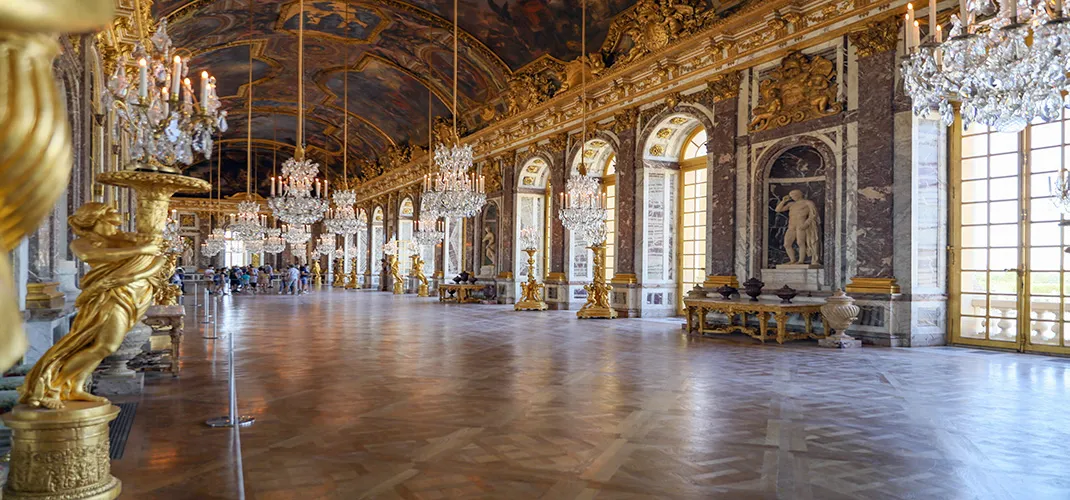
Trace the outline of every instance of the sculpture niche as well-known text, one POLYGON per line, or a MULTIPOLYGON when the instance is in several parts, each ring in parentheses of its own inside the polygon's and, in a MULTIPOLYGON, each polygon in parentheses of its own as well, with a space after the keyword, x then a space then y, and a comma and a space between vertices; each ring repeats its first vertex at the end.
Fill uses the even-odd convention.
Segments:
POLYGON ((819 152, 811 146, 801 145, 785 150, 771 165, 765 180, 767 196, 766 239, 766 268, 821 268, 823 237, 824 230, 822 219, 826 201, 826 176, 823 158, 819 152))

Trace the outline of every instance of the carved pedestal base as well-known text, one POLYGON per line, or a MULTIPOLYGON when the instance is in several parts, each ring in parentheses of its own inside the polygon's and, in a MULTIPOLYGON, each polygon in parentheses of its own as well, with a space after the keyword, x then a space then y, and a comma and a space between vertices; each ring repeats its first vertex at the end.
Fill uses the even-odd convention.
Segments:
POLYGON ((417 295, 420 297, 429 297, 429 288, 427 284, 421 283, 418 287, 417 291, 417 295))
POLYGON ((837 348, 841 349, 848 348, 859 348, 862 346, 862 342, 845 334, 837 333, 837 334, 818 340, 819 347, 832 348, 837 348))
POLYGON ((590 307, 586 306, 577 312, 577 317, 581 319, 614 319, 618 317, 618 313, 612 307, 590 307))
POLYGON ((110 474, 108 423, 118 415, 119 408, 108 403, 68 402, 64 410, 47 410, 20 404, 3 417, 5 425, 13 430, 10 471, 7 483, 3 491, 3 498, 10 500, 28 499, 41 500, 110 500, 118 497, 121 491, 121 482, 110 474))
POLYGON ((400 295, 404 294, 404 284, 402 280, 398 279, 394 279, 392 286, 392 292, 396 295, 400 295))
POLYGON ((27 283, 26 304, 26 309, 62 309, 66 301, 65 294, 59 290, 60 282, 45 282, 43 283, 27 283))

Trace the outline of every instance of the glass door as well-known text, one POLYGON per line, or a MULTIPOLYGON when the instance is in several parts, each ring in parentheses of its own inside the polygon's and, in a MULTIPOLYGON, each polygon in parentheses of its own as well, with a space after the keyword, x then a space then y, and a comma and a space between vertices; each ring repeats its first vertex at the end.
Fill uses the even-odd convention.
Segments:
POLYGON ((963 131, 960 123, 953 126, 951 188, 951 318, 950 330, 952 343, 1009 349, 1070 354, 1070 317, 1065 309, 1070 282, 1067 270, 1070 259, 1063 250, 1070 241, 1070 230, 1060 224, 1065 218, 1052 202, 1051 183, 1065 165, 1065 152, 1070 135, 1064 121, 1035 125, 1020 133, 998 133, 981 126, 973 126, 963 131))

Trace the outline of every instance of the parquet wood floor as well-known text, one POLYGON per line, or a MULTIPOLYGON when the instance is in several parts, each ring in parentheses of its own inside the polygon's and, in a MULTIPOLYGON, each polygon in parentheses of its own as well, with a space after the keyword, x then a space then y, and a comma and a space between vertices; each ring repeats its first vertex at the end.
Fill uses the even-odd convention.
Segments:
POLYGON ((240 409, 258 420, 240 433, 246 494, 249 499, 433 499, 456 498, 539 499, 1069 499, 1070 360, 954 348, 826 350, 804 343, 760 346, 745 338, 688 340, 676 320, 578 321, 571 311, 514 313, 509 306, 459 305, 376 292, 325 290, 297 297, 275 295, 225 298, 220 341, 202 340, 193 319, 184 341, 181 377, 149 379, 123 459, 113 462, 113 472, 124 481, 124 499, 238 499, 231 431, 206 428, 202 421, 227 412, 225 334, 235 334, 240 409))

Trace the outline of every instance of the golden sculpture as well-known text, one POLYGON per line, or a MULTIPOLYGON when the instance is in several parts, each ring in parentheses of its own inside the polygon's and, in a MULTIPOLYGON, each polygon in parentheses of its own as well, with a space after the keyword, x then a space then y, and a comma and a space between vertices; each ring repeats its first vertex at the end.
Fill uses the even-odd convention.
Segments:
POLYGON ((816 118, 833 115, 843 111, 843 104, 836 101, 838 91, 834 85, 836 74, 833 62, 820 56, 808 56, 796 51, 789 54, 782 60, 781 65, 770 73, 770 77, 759 84, 760 105, 754 109, 755 116, 750 125, 751 132, 768 130, 816 118))
POLYGON ((419 282, 417 293, 418 297, 429 297, 429 292, 428 281, 423 270, 424 261, 419 254, 411 254, 413 275, 419 282))
POLYGON ((136 234, 118 232, 122 219, 115 209, 106 204, 93 202, 81 206, 67 221, 77 238, 71 244, 72 253, 92 268, 81 280, 82 291, 75 303, 78 311, 69 333, 50 348, 28 374, 24 384, 19 387, 20 403, 54 409, 62 409, 65 401, 108 402, 106 398, 92 395, 85 391, 86 380, 103 359, 117 350, 126 334, 139 320, 150 305, 154 289, 152 277, 156 280, 167 259, 160 254, 159 242, 136 234))
POLYGON ((319 262, 318 258, 313 261, 312 269, 313 281, 313 285, 318 287, 322 285, 322 275, 323 277, 322 269, 319 262))
POLYGON ((339 257, 335 259, 334 279, 332 285, 334 287, 342 288, 345 287, 346 281, 346 277, 344 269, 344 258, 339 257))
POLYGON ((182 294, 180 285, 169 283, 170 278, 176 271, 178 254, 168 252, 164 254, 165 262, 161 267, 158 275, 153 280, 160 285, 155 288, 153 304, 158 305, 178 305, 178 299, 182 294))
POLYGON ((594 277, 593 282, 584 286, 587 293, 587 301, 577 313, 579 319, 613 319, 618 317, 618 313, 610 305, 610 296, 611 286, 607 284, 605 275, 606 253, 604 242, 589 246, 593 253, 593 263, 594 277))
POLYGON ((622 37, 626 36, 631 39, 631 46, 623 57, 614 62, 614 66, 628 64, 645 55, 665 47, 674 41, 694 33, 702 27, 707 17, 713 15, 704 2, 692 0, 640 0, 633 8, 620 16, 611 26, 605 44, 612 46, 620 45, 622 37))
POLYGON ((113 17, 113 0, 26 0, 15 2, 0 2, 0 67, 7 69, 0 81, 0 322, 6 326, 0 330, 0 371, 6 370, 21 358, 27 346, 19 310, 9 254, 25 236, 35 230, 51 210, 67 185, 73 160, 70 126, 63 99, 58 93, 51 62, 60 49, 56 39, 58 33, 87 31, 104 25, 113 17))
POLYGON ((556 96, 574 87, 579 88, 584 77, 590 82, 606 68, 601 53, 596 52, 585 56, 580 56, 565 65, 564 70, 564 77, 560 86, 554 94, 556 96))
POLYGON ((528 248, 523 250, 528 254, 527 266, 527 272, 528 278, 526 282, 521 284, 522 291, 522 295, 520 299, 515 305, 514 310, 519 311, 541 311, 545 310, 549 307, 542 299, 544 285, 538 282, 535 276, 535 260, 534 256, 537 250, 534 248, 528 248))
POLYGON ((351 268, 348 281, 345 287, 347 289, 359 289, 357 270, 358 258, 354 256, 351 261, 351 268))
POLYGON ((387 259, 393 283, 392 290, 393 288, 393 294, 398 295, 404 294, 404 284, 403 279, 400 273, 399 262, 396 256, 387 254, 387 259))

